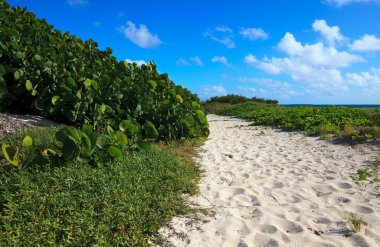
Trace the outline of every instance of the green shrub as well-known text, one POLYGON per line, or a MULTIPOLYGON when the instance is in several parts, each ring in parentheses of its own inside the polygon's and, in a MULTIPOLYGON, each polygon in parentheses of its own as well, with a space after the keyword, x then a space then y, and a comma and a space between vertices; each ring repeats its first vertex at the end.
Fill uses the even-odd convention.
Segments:
POLYGON ((256 97, 250 98, 245 97, 245 96, 230 94, 223 96, 219 96, 211 97, 210 99, 206 100, 206 103, 220 103, 237 104, 249 102, 261 103, 270 104, 278 104, 278 102, 277 100, 273 100, 256 97))
MULTIPOLYGON (((83 41, 74 35, 55 29, 43 19, 37 19, 33 13, 21 8, 10 8, 6 2, 2 0, 0 4, 0 111, 13 111, 36 114, 80 128, 84 125, 92 125, 93 129, 102 133, 118 130, 121 121, 130 121, 137 126, 143 126, 148 120, 157 131, 159 139, 177 140, 187 137, 200 137, 208 126, 207 121, 181 121, 185 118, 197 118, 201 109, 198 96, 186 89, 173 83, 166 74, 159 74, 153 62, 140 66, 122 61, 118 61, 112 54, 112 49, 108 48, 104 51, 97 49, 98 44, 94 40, 83 41)), ((132 135, 143 136, 145 132, 143 128, 138 128, 140 132, 132 135)))
POLYGON ((358 141, 375 140, 380 138, 380 128, 377 124, 376 119, 378 110, 366 111, 360 109, 344 107, 287 107, 276 105, 261 104, 249 102, 232 105, 218 105, 218 108, 211 105, 216 103, 206 103, 204 107, 212 113, 243 118, 253 121, 255 125, 267 125, 289 130, 297 130, 302 131, 307 134, 315 135, 319 135, 323 138, 331 138, 334 136, 346 141, 358 141))

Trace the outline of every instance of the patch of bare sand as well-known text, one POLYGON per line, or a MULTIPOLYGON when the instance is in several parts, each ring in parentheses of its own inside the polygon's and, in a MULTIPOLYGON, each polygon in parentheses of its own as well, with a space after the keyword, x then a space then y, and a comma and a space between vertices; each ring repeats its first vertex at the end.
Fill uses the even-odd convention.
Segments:
POLYGON ((200 184, 201 194, 190 198, 191 203, 204 210, 208 215, 187 216, 174 218, 166 227, 160 229, 160 233, 176 246, 320 246, 380 246, 380 204, 379 189, 373 184, 357 185, 349 178, 356 170, 373 163, 380 151, 378 147, 361 145, 354 147, 332 144, 314 137, 307 137, 301 133, 285 132, 270 128, 248 126, 249 123, 239 119, 209 115, 210 129, 211 134, 202 149, 198 160, 205 172, 200 184), (352 213, 362 216, 367 223, 360 233, 346 236, 348 227, 342 216, 352 213))

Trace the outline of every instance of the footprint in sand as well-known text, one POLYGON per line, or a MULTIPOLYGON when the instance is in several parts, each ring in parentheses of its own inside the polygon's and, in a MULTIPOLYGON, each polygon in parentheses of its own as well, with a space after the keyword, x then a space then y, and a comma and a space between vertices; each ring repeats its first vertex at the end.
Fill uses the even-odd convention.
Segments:
POLYGON ((356 205, 352 207, 352 210, 357 213, 362 214, 373 214, 374 212, 375 211, 371 208, 364 206, 360 205, 356 205))
POLYGON ((338 183, 337 186, 342 189, 351 189, 352 187, 352 185, 348 183, 338 183))
POLYGON ((254 238, 254 244, 252 244, 256 247, 277 247, 279 246, 278 242, 274 239, 264 234, 257 233, 254 238))
POLYGON ((303 228, 299 225, 291 221, 283 221, 281 222, 280 223, 280 228, 287 233, 294 234, 295 234, 299 233, 303 231, 303 228))
POLYGON ((262 225, 260 228, 260 230, 262 233, 273 234, 277 232, 277 228, 275 226, 268 224, 264 224, 266 225, 262 225))

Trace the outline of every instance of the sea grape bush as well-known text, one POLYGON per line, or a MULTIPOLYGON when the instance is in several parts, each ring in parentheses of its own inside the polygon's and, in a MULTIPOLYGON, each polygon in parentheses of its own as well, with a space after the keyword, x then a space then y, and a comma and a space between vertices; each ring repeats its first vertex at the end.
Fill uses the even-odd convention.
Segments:
POLYGON ((256 97, 249 98, 244 96, 232 94, 227 94, 229 95, 221 96, 216 96, 209 98, 211 99, 206 100, 206 103, 213 103, 211 102, 223 103, 236 104, 248 102, 252 102, 270 104, 278 104, 278 102, 277 100, 267 99, 256 97))
MULTIPOLYGON (((79 38, 66 32, 56 30, 43 19, 37 19, 35 15, 24 8, 10 8, 6 1, 0 0, 0 111, 14 111, 39 115, 80 128, 85 125, 92 126, 93 131, 109 134, 119 131, 121 125, 123 134, 132 141, 160 139, 170 140, 203 136, 208 130, 208 123, 197 96, 186 89, 173 83, 166 74, 159 74, 153 62, 140 66, 136 64, 118 60, 112 56, 112 49, 108 48, 104 51, 97 49, 98 44, 91 39, 84 42, 79 38)), ((92 152, 94 146, 91 140, 85 139, 89 146, 85 148, 92 152)))
POLYGON ((252 120, 255 125, 264 125, 273 126, 288 130, 299 130, 303 131, 307 134, 314 135, 320 135, 325 138, 330 137, 337 137, 354 141, 374 140, 380 137, 380 128, 377 121, 378 115, 378 110, 370 114, 360 109, 344 107, 286 107, 275 105, 248 103, 243 104, 231 105, 214 111, 214 113, 223 115, 234 116, 252 120))

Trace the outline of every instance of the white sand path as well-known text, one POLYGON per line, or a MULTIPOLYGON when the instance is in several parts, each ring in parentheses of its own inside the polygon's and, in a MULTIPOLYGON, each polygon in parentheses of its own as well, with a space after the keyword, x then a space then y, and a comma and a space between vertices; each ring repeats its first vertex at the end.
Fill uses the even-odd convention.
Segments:
POLYGON ((378 146, 367 146, 363 145, 354 147, 332 144, 314 137, 307 137, 301 133, 285 132, 270 128, 247 126, 250 124, 242 120, 212 115, 208 115, 211 134, 200 152, 199 162, 204 172, 200 185, 201 195, 189 198, 192 203, 205 210, 209 215, 188 216, 175 218, 164 228, 159 231, 175 246, 253 246, 257 247, 264 246, 380 246, 380 203, 379 190, 374 183, 358 186, 348 177, 359 169, 369 165, 378 157, 380 151, 378 146), (342 217, 350 212, 364 217, 367 223, 360 233, 345 237, 347 227, 342 217))

